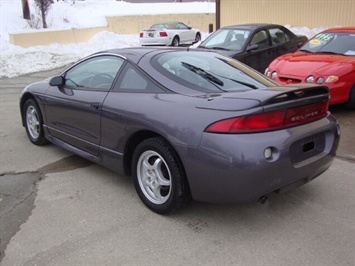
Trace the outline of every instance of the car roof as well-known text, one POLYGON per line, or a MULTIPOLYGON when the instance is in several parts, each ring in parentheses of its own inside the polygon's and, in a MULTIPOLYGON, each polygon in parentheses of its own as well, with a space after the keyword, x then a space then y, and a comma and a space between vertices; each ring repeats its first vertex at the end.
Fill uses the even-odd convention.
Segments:
POLYGON ((133 47, 129 48, 121 48, 106 50, 95 53, 95 55, 113 54, 123 56, 132 61, 136 63, 146 54, 148 53, 156 50, 156 48, 136 47, 133 47))
POLYGON ((355 27, 337 27, 333 28, 330 28, 326 30, 322 31, 325 32, 344 32, 355 33, 355 27))
POLYGON ((232 25, 223 27, 223 29, 232 29, 236 28, 241 29, 247 29, 254 30, 258 28, 278 27, 282 27, 282 26, 277 24, 261 23, 250 23, 246 24, 232 25))
POLYGON ((162 24, 177 23, 182 23, 179 21, 161 21, 163 22, 158 22, 153 24, 153 25, 162 24))
POLYGON ((185 23, 178 21, 164 21, 166 22, 162 22, 154 23, 151 27, 159 25, 166 27, 174 27, 178 24, 185 24, 185 23))
POLYGON ((189 48, 179 47, 129 47, 127 48, 120 48, 102 51, 96 53, 95 55, 113 54, 123 56, 127 58, 129 60, 137 64, 139 60, 144 56, 149 53, 154 52, 161 51, 159 52, 170 51, 187 51, 188 49, 189 48))

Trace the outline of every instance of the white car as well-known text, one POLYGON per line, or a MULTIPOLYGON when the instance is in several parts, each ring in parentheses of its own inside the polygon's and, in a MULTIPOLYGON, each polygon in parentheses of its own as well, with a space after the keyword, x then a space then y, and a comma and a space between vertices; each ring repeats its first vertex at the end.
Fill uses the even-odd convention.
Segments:
POLYGON ((201 34, 198 29, 192 28, 181 22, 163 22, 161 23, 157 23, 151 26, 150 29, 141 31, 139 41, 142 46, 176 46, 188 44, 193 44, 201 40, 201 34))

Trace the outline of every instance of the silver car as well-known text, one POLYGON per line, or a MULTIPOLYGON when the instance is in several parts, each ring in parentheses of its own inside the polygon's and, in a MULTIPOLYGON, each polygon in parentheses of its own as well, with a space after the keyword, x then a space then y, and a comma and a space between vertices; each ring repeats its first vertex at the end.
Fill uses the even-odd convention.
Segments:
POLYGON ((60 75, 28 86, 24 89, 19 103, 23 125, 31 142, 36 145, 43 145, 50 142, 87 159, 110 168, 123 175, 132 175, 138 195, 146 206, 157 213, 168 213, 184 206, 191 198, 198 201, 224 203, 264 200, 269 193, 287 191, 310 181, 328 169, 333 161, 339 141, 339 128, 336 119, 328 112, 329 92, 328 87, 307 85, 281 86, 259 73, 239 62, 214 52, 182 48, 130 48, 100 52, 83 59, 69 68, 60 75))
POLYGON ((164 22, 160 23, 153 24, 148 30, 143 30, 140 32, 139 41, 142 46, 171 46, 190 45, 199 42, 201 39, 201 34, 198 29, 194 29, 181 22, 164 22))

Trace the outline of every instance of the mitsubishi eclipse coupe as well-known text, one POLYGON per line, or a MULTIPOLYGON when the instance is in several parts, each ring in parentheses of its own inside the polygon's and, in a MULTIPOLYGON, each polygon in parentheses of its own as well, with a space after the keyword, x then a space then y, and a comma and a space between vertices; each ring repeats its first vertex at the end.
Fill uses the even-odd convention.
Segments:
POLYGON ((186 205, 191 198, 197 201, 220 203, 245 202, 264 200, 270 192, 285 192, 311 181, 329 168, 333 161, 339 141, 339 126, 333 115, 328 112, 329 92, 328 87, 313 85, 281 86, 266 77, 235 60, 214 52, 193 50, 182 48, 128 48, 99 52, 83 59, 64 71, 61 75, 29 85, 23 90, 20 100, 22 123, 31 142, 36 145, 43 145, 50 142, 80 156, 114 170, 120 174, 133 176, 136 191, 143 203, 152 211, 162 214, 169 213, 186 205))
POLYGON ((330 104, 337 104, 344 103, 346 108, 351 109, 355 109, 355 27, 344 27, 342 28, 334 28, 328 29, 316 35, 295 53, 281 56, 274 60, 268 67, 265 72, 267 76, 282 84, 292 84, 307 83, 317 85, 323 85, 329 87, 331 96, 330 100, 330 104))

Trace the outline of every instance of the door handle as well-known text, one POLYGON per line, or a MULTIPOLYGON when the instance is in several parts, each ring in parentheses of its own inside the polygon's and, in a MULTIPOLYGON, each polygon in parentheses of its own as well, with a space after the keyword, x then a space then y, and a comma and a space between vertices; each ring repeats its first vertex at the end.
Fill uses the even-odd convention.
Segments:
POLYGON ((90 105, 90 109, 97 111, 100 110, 101 104, 97 103, 94 103, 90 105))

